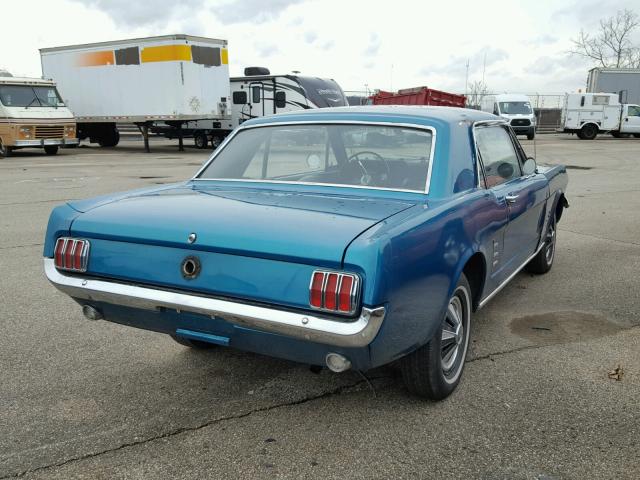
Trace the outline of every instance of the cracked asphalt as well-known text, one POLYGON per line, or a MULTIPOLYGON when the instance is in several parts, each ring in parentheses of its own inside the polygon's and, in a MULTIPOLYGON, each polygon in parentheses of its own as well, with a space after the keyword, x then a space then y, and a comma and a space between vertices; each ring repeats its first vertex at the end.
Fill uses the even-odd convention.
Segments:
MULTIPOLYGON (((520 274, 473 319, 471 351, 459 389, 448 400, 434 404, 409 396, 394 365, 361 374, 312 373, 303 365, 222 348, 206 352, 188 350, 165 336, 103 322, 87 322, 77 305, 48 284, 42 272, 41 249, 50 208, 67 200, 181 180, 192 175, 209 154, 192 148, 180 153, 173 142, 154 141, 152 154, 144 154, 138 141, 124 141, 117 149, 83 148, 63 150, 54 158, 26 149, 0 162, 0 479, 283 478, 640 479, 640 288, 640 140, 599 137, 593 142, 562 135, 540 135, 536 146, 538 162, 569 165, 569 207, 560 223, 554 269, 542 277, 520 274), (621 381, 610 379, 607 373, 619 366, 625 371, 621 381)), ((523 141, 526 150, 533 153, 533 142, 523 141)))

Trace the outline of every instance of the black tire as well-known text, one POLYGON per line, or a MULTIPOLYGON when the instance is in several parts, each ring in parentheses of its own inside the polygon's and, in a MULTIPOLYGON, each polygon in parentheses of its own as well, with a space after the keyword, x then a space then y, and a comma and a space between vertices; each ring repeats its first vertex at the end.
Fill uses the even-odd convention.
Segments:
POLYGON ((56 155, 58 151, 59 147, 56 145, 47 145, 49 146, 44 146, 44 150, 47 156, 48 155, 56 155))
POLYGON ((535 133, 528 133, 527 135, 527 139, 529 140, 533 140, 535 137, 535 133))
POLYGON ((580 138, 586 140, 591 140, 595 139, 598 133, 598 129, 596 125, 591 123, 587 124, 586 124, 581 128, 580 132, 581 134, 580 138))
POLYGON ((213 150, 215 150, 222 142, 222 138, 218 136, 213 136, 211 140, 211 145, 213 150))
POLYGON ((194 136, 194 143, 197 149, 204 149, 206 148, 208 144, 208 140, 207 135, 203 132, 197 132, 194 136))
POLYGON ((111 130, 105 130, 102 134, 98 140, 98 143, 101 147, 110 148, 117 146, 119 142, 120 138, 119 131, 115 128, 111 130))
POLYGON ((4 158, 12 156, 12 151, 14 150, 10 147, 4 145, 1 139, 0 140, 0 158, 4 158))
POLYGON ((201 350, 208 350, 216 347, 216 345, 206 342, 196 340, 192 340, 181 337, 174 335, 170 335, 173 340, 182 345, 187 347, 196 349, 201 350))
POLYGON ((633 136, 635 138, 640 138, 640 133, 634 133, 633 136))
POLYGON ((545 233, 545 242, 543 247, 538 253, 525 267, 526 271, 536 274, 545 274, 551 269, 555 256, 555 251, 557 232, 557 224, 556 215, 553 214, 545 233))
POLYGON ((460 381, 469 345, 472 299, 471 288, 464 274, 462 274, 451 297, 445 316, 433 337, 429 342, 401 359, 400 366, 404 383, 406 387, 411 393, 427 399, 436 400, 444 399, 454 391, 460 381), (456 314, 459 321, 455 320, 456 314))

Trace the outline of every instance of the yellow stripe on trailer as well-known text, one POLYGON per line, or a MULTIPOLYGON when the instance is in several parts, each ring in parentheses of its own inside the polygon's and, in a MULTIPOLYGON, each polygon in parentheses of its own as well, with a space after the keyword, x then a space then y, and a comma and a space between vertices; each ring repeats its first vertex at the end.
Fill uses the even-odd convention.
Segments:
POLYGON ((228 53, 228 49, 222 49, 221 52, 221 62, 223 65, 227 65, 229 62, 228 53))
POLYGON ((161 46, 144 47, 141 52, 140 57, 142 63, 170 61, 191 61, 191 47, 188 45, 165 45, 161 46))

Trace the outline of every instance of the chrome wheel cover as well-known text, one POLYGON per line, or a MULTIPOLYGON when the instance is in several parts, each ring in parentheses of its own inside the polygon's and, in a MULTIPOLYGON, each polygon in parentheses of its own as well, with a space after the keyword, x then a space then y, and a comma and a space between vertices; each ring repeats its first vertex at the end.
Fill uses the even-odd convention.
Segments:
POLYGON ((548 266, 552 263, 554 257, 555 249, 556 230, 555 225, 555 221, 552 221, 549 226, 545 239, 545 258, 548 266))
POLYGON ((456 381, 462 369, 466 355, 469 337, 470 315, 470 303, 469 292, 464 287, 458 287, 449 301, 442 327, 440 344, 441 366, 444 378, 447 382, 452 383, 456 381))

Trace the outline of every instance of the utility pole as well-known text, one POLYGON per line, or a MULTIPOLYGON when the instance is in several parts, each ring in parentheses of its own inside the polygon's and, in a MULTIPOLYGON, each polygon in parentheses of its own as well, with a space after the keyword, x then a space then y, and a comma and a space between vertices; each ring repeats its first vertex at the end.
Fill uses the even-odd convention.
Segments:
POLYGON ((469 67, 469 59, 467 59, 466 66, 465 84, 464 93, 466 97, 468 90, 468 85, 469 67))
POLYGON ((485 84, 485 80, 486 62, 486 51, 485 49, 484 55, 483 66, 482 81, 482 85, 484 88, 485 84))

